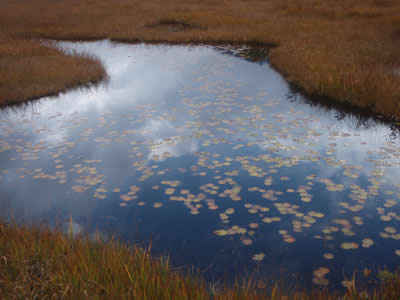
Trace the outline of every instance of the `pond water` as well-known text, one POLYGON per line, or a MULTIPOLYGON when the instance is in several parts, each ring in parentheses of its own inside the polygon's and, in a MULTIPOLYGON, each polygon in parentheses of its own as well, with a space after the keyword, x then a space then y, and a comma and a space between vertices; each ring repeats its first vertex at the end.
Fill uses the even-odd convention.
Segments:
POLYGON ((206 278, 214 281, 255 276, 260 279, 260 286, 272 279, 279 279, 307 287, 319 285, 340 289, 343 280, 355 271, 366 267, 375 271, 384 266, 394 268, 400 264, 400 144, 396 128, 368 117, 319 105, 295 91, 265 60, 267 51, 262 49, 205 46, 125 45, 102 41, 85 43, 61 43, 57 45, 67 51, 83 52, 99 57, 104 63, 110 78, 108 83, 89 89, 76 89, 52 98, 46 98, 18 107, 0 110, 0 218, 28 223, 46 220, 50 225, 67 220, 72 216, 75 231, 89 233, 98 231, 107 236, 117 234, 122 240, 146 246, 151 239, 153 255, 169 255, 174 266, 185 267, 193 265, 203 271, 206 278))

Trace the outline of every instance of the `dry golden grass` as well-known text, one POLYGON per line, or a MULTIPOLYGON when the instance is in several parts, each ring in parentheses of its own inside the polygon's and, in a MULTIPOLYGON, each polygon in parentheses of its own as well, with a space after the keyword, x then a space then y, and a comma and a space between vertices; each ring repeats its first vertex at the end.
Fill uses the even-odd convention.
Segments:
POLYGON ((383 283, 373 291, 368 292, 357 289, 356 282, 353 276, 352 286, 348 287, 347 291, 340 294, 330 293, 325 290, 316 290, 309 292, 293 292, 289 294, 275 285, 262 291, 255 289, 256 284, 251 279, 234 287, 218 287, 208 284, 196 273, 183 274, 172 271, 167 258, 155 258, 150 255, 150 250, 127 246, 115 241, 104 242, 99 239, 95 242, 83 237, 74 238, 59 231, 49 230, 47 226, 33 227, 10 225, 0 222, 0 299, 131 299, 152 300, 156 299, 203 300, 212 299, 216 300, 307 299, 326 300, 341 299, 345 300, 362 299, 400 299, 400 273, 383 272, 380 276, 383 283))
POLYGON ((112 1, 102 0, 3 0, 0 4, 0 37, 1 41, 0 54, 0 102, 39 96, 83 82, 100 80, 104 74, 97 61, 87 59, 82 65, 82 58, 66 58, 56 51, 41 47, 34 39, 42 38, 71 40, 108 38, 121 41, 204 42, 219 42, 223 41, 264 43, 278 45, 271 51, 270 62, 291 81, 309 93, 368 108, 391 117, 400 118, 400 2, 395 0, 291 0, 283 2, 278 0, 209 0, 201 1, 189 0, 153 1, 119 0, 112 1), (18 58, 11 59, 8 50, 19 49, 22 43, 26 45, 18 58), (43 53, 40 58, 32 58, 35 51, 43 53))
POLYGON ((106 74, 104 69, 100 63, 94 58, 83 56, 74 56, 66 55, 52 47, 46 46, 35 40, 24 40, 4 39, 0 41, 0 103, 5 105, 20 102, 26 100, 40 97, 46 95, 52 95, 69 88, 82 84, 89 85, 105 78, 106 74))

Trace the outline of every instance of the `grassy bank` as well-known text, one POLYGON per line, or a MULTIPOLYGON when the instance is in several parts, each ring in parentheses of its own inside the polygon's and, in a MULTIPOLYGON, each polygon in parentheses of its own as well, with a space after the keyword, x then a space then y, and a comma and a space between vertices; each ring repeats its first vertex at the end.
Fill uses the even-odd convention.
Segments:
POLYGON ((232 0, 228 1, 214 0, 197 1, 191 0, 153 1, 121 0, 59 0, 5 0, 0 2, 0 103, 14 102, 53 93, 78 84, 97 81, 104 77, 104 71, 96 60, 85 57, 66 57, 59 52, 40 45, 36 40, 40 38, 70 40, 108 38, 121 41, 210 42, 226 41, 267 43, 278 45, 271 52, 270 60, 275 67, 308 93, 323 96, 360 106, 391 117, 400 118, 400 2, 395 0, 290 0, 283 3, 278 0, 232 0))
POLYGON ((66 55, 62 52, 50 46, 46 46, 35 40, 30 40, 0 39, 0 104, 5 105, 49 95, 54 95, 69 88, 75 87, 79 85, 89 86, 107 77, 103 66, 94 58, 86 56, 76 56, 66 55))
MULTIPOLYGON (((210 299, 289 299, 339 299, 366 299, 366 292, 357 291, 355 284, 346 291, 343 295, 331 294, 325 291, 317 290, 310 292, 293 292, 289 295, 276 286, 261 292, 255 289, 255 282, 250 280, 233 288, 214 287, 202 280, 200 276, 193 273, 182 274, 173 271, 167 258, 153 258, 150 254, 150 249, 143 249, 124 245, 115 241, 104 242, 99 240, 95 241, 84 238, 73 238, 58 231, 53 231, 45 227, 36 227, 30 228, 0 223, 0 299, 160 299, 197 299, 201 300, 210 299)), ((373 292, 369 292, 369 299, 400 299, 400 273, 395 275, 390 272, 383 284, 373 292)))

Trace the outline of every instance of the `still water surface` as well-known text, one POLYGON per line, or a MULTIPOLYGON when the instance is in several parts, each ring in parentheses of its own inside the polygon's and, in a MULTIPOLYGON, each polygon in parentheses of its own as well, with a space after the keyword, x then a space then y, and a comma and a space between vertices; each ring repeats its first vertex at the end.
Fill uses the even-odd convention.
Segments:
POLYGON ((400 263, 400 143, 396 129, 371 118, 336 109, 328 109, 294 91, 282 77, 265 62, 265 51, 206 46, 124 45, 103 41, 86 43, 59 43, 64 50, 89 53, 102 59, 110 78, 109 83, 95 88, 73 90, 54 98, 45 98, 23 106, 0 110, 0 218, 29 223, 45 220, 51 224, 73 218, 75 230, 90 233, 100 230, 106 237, 117 233, 122 240, 146 245, 151 240, 154 255, 169 255, 175 266, 194 266, 204 270, 206 278, 213 280, 239 278, 251 274, 263 279, 282 279, 309 287, 313 285, 336 287, 356 269, 370 268, 375 270, 385 265, 392 269, 400 263))

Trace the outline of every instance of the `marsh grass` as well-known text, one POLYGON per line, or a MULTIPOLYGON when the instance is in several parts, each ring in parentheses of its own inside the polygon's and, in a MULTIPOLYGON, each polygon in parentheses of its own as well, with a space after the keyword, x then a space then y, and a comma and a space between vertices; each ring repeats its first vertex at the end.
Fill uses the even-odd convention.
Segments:
POLYGON ((146 249, 141 249, 124 245, 116 241, 103 242, 98 239, 93 241, 86 238, 73 238, 58 231, 52 231, 45 227, 29 229, 25 227, 7 226, 2 225, 0 239, 1 268, 0 273, 0 294, 2 299, 10 298, 37 299, 49 298, 60 299, 152 299, 207 299, 207 291, 201 282, 196 280, 195 274, 188 276, 171 272, 168 260, 164 259, 153 259, 150 255, 150 246, 146 249))
POLYGON ((3 0, 0 6, 0 103, 38 97, 82 83, 97 81, 104 77, 104 71, 97 60, 85 57, 66 57, 61 53, 40 45, 37 39, 74 40, 88 40, 108 38, 116 41, 135 42, 140 41, 182 43, 210 43, 227 42, 272 44, 278 46, 271 50, 270 62, 293 83, 309 94, 322 96, 339 101, 366 108, 384 115, 400 119, 400 77, 397 72, 400 67, 400 2, 395 0, 308 0, 296 1, 232 0, 228 1, 212 0, 197 1, 191 0, 153 1, 121 0, 110 1, 102 0, 35 0, 3 0), (41 56, 35 56, 32 52, 40 52, 41 56), (14 52, 20 53, 16 58, 14 52))
POLYGON ((4 105, 12 104, 18 102, 50 95, 55 95, 69 88, 81 85, 90 86, 95 83, 107 78, 106 72, 101 64, 94 58, 87 55, 67 55, 61 51, 50 46, 35 40, 26 40, 4 39, 0 41, 0 103, 4 105))
POLYGON ((179 273, 173 270, 167 257, 155 258, 150 255, 151 243, 146 249, 127 245, 115 240, 103 241, 98 237, 94 240, 83 236, 75 237, 57 230, 52 230, 45 226, 20 226, 0 223, 0 298, 5 299, 163 299, 219 299, 224 300, 233 299, 350 299, 371 299, 400 299, 400 273, 393 274, 387 271, 381 273, 383 284, 372 292, 361 291, 357 289, 355 277, 351 280, 351 284, 343 295, 330 293, 326 290, 316 290, 308 292, 293 292, 289 294, 279 288, 277 284, 260 292, 257 288, 256 280, 250 278, 242 282, 238 282, 232 287, 221 287, 215 284, 206 283, 199 272, 191 270, 179 273))

